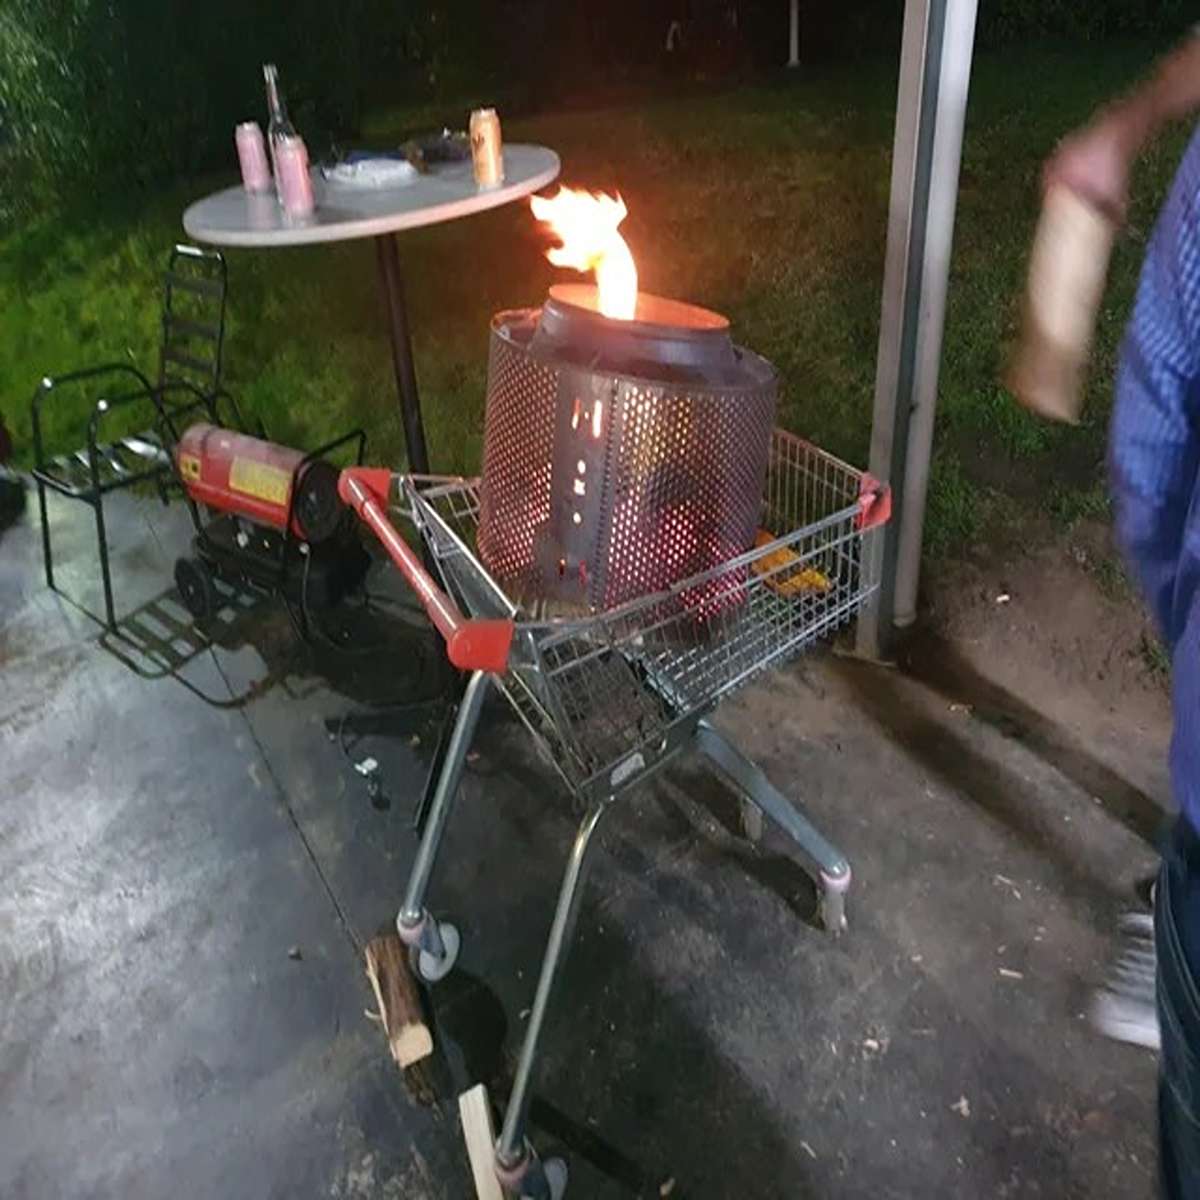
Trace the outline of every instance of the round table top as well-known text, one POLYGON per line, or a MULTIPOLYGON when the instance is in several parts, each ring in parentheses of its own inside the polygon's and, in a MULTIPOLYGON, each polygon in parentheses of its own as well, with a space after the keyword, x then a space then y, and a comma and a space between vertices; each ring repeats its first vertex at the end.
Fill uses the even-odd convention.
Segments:
POLYGON ((273 192, 253 194, 236 185, 191 204, 183 215, 183 226, 190 237, 209 244, 238 247, 271 247, 351 240, 439 223, 500 206, 535 192, 558 177, 560 166, 558 155, 548 148, 527 144, 506 144, 504 148, 505 182, 497 188, 482 190, 475 184, 472 161, 440 164, 409 182, 392 188, 358 188, 332 184, 313 171, 315 210, 311 216, 297 220, 285 217, 273 192))

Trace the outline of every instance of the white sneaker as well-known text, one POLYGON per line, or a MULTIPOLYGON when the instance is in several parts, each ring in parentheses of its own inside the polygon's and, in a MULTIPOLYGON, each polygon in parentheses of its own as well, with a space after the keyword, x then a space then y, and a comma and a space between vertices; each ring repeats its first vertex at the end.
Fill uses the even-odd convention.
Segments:
POLYGON ((1158 1051, 1160 1043, 1155 983, 1156 967, 1153 917, 1143 913, 1128 913, 1119 922, 1121 948, 1107 985, 1093 994, 1090 1016, 1093 1025, 1102 1035, 1158 1051))

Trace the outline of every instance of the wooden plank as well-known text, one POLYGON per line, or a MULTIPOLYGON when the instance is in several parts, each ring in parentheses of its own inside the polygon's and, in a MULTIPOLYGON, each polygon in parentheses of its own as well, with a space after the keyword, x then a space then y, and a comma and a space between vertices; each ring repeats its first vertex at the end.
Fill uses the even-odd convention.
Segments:
POLYGON ((392 1058, 402 1069, 431 1055, 433 1048, 432 1036, 422 1016, 419 993, 411 976, 406 949, 397 934, 391 933, 371 938, 365 949, 366 972, 375 994, 380 1018, 387 1037, 392 1058))
POLYGON ((459 1095, 459 1108, 477 1200, 506 1200, 495 1173, 495 1136, 490 1103, 485 1085, 481 1083, 459 1095))

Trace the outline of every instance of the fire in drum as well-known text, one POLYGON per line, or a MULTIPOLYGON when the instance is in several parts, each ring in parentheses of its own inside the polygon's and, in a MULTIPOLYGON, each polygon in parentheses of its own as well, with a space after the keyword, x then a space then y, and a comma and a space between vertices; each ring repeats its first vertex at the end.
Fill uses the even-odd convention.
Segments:
MULTIPOLYGON (((549 616, 604 611, 716 568, 753 545, 758 526, 777 395, 777 373, 767 360, 733 344, 725 317, 703 308, 638 291, 635 262, 617 228, 627 212, 619 198, 562 189, 552 200, 534 198, 534 211, 562 240, 548 255, 557 264, 595 272, 596 284, 554 285, 542 308, 502 312, 492 320, 478 545, 482 561, 523 607, 549 616)), ((728 604, 739 594, 739 574, 725 572, 688 604, 728 604)))

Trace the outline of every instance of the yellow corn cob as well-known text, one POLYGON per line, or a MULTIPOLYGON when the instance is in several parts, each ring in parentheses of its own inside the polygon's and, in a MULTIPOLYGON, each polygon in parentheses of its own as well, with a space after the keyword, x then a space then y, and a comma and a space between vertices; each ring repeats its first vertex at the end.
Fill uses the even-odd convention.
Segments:
MULTIPOLYGON (((799 555, 789 548, 783 547, 753 562, 752 567, 755 573, 766 577, 765 585, 779 595, 790 596, 813 592, 823 593, 829 591, 832 586, 827 576, 815 567, 805 566, 788 572, 787 566, 801 563, 799 555)), ((773 535, 765 530, 759 530, 755 539, 755 547, 762 547, 775 540, 773 535)))

